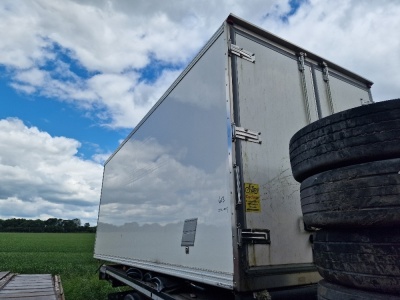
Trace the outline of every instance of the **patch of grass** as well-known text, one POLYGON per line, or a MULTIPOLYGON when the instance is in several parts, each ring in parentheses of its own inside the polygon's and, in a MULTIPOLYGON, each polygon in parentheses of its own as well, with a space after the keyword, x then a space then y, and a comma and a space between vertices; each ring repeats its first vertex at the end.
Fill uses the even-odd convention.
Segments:
POLYGON ((95 234, 87 233, 0 233, 0 271, 10 271, 15 273, 28 274, 60 274, 66 300, 72 300, 91 299, 96 300, 107 299, 107 294, 111 292, 116 292, 107 281, 99 281, 97 269, 100 264, 93 258, 93 254, 95 234))

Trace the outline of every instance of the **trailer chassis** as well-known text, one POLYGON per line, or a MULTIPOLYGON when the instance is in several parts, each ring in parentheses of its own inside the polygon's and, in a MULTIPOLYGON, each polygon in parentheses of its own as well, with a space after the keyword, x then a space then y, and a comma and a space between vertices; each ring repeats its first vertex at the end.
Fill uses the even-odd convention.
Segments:
POLYGON ((145 270, 122 265, 101 265, 99 272, 99 279, 109 281, 113 287, 127 286, 133 289, 120 292, 112 293, 108 295, 108 300, 139 300, 143 299, 184 300, 192 299, 201 300, 215 300, 219 299, 234 300, 246 300, 255 299, 259 300, 290 299, 294 299, 298 300, 305 299, 317 299, 317 285, 313 284, 291 288, 266 290, 246 293, 237 293, 234 291, 207 285, 200 284, 183 279, 145 270))

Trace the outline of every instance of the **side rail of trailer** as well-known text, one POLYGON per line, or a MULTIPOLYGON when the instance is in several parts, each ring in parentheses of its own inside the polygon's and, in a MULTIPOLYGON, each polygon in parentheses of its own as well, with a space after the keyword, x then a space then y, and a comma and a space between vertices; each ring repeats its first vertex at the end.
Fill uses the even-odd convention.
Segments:
POLYGON ((243 300, 258 299, 273 300, 278 299, 287 300, 294 299, 298 300, 305 299, 316 300, 317 289, 317 285, 315 284, 292 288, 259 291, 250 293, 234 293, 233 291, 215 287, 191 282, 180 278, 152 272, 146 270, 120 265, 104 265, 100 267, 99 276, 100 280, 106 280, 110 282, 113 287, 123 287, 124 291, 108 294, 108 300, 138 300, 147 298, 152 299, 179 300, 189 299, 208 300, 218 300, 222 299, 243 300))

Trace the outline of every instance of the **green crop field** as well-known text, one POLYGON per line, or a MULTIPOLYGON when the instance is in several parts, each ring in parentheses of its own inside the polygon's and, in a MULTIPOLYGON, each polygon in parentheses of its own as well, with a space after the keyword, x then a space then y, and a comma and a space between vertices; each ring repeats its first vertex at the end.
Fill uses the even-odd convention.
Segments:
POLYGON ((107 293, 112 292, 116 292, 108 282, 99 280, 96 271, 100 264, 93 257, 93 253, 95 234, 89 233, 0 233, 0 271, 10 271, 15 273, 28 274, 60 274, 66 300, 70 300, 91 299, 96 300, 107 299, 107 293))

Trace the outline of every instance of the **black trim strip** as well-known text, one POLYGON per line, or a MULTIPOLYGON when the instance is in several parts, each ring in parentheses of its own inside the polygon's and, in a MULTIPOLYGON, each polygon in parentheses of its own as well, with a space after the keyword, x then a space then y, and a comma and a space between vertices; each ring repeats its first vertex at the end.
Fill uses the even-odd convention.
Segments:
POLYGON ((291 265, 285 265, 279 266, 281 265, 273 266, 267 266, 255 267, 248 269, 246 273, 250 276, 254 277, 261 276, 267 276, 285 274, 295 273, 316 272, 317 270, 314 264, 295 264, 291 265))
MULTIPOLYGON (((231 65, 232 83, 233 113, 234 121, 236 126, 241 126, 240 119, 239 90, 238 87, 238 74, 237 61, 239 58, 234 55, 231 55, 231 65)), ((236 282, 235 290, 242 290, 241 286, 244 281, 244 272, 248 267, 247 250, 247 246, 239 247, 237 244, 238 250, 238 262, 239 267, 238 272, 234 274, 234 279, 236 282)), ((236 214, 236 229, 240 226, 241 229, 246 228, 245 200, 244 193, 244 184, 242 179, 240 185, 240 194, 242 198, 240 205, 236 204, 235 208, 236 214)), ((243 178, 243 169, 241 141, 237 139, 234 143, 235 151, 235 163, 239 168, 239 174, 240 178, 243 178)), ((231 43, 236 43, 235 35, 236 33, 233 26, 229 26, 229 31, 231 43)), ((239 241, 241 237, 238 235, 237 240, 239 241)), ((238 194, 236 190, 236 198, 238 194)), ((237 183, 235 187, 237 190, 237 183)))

